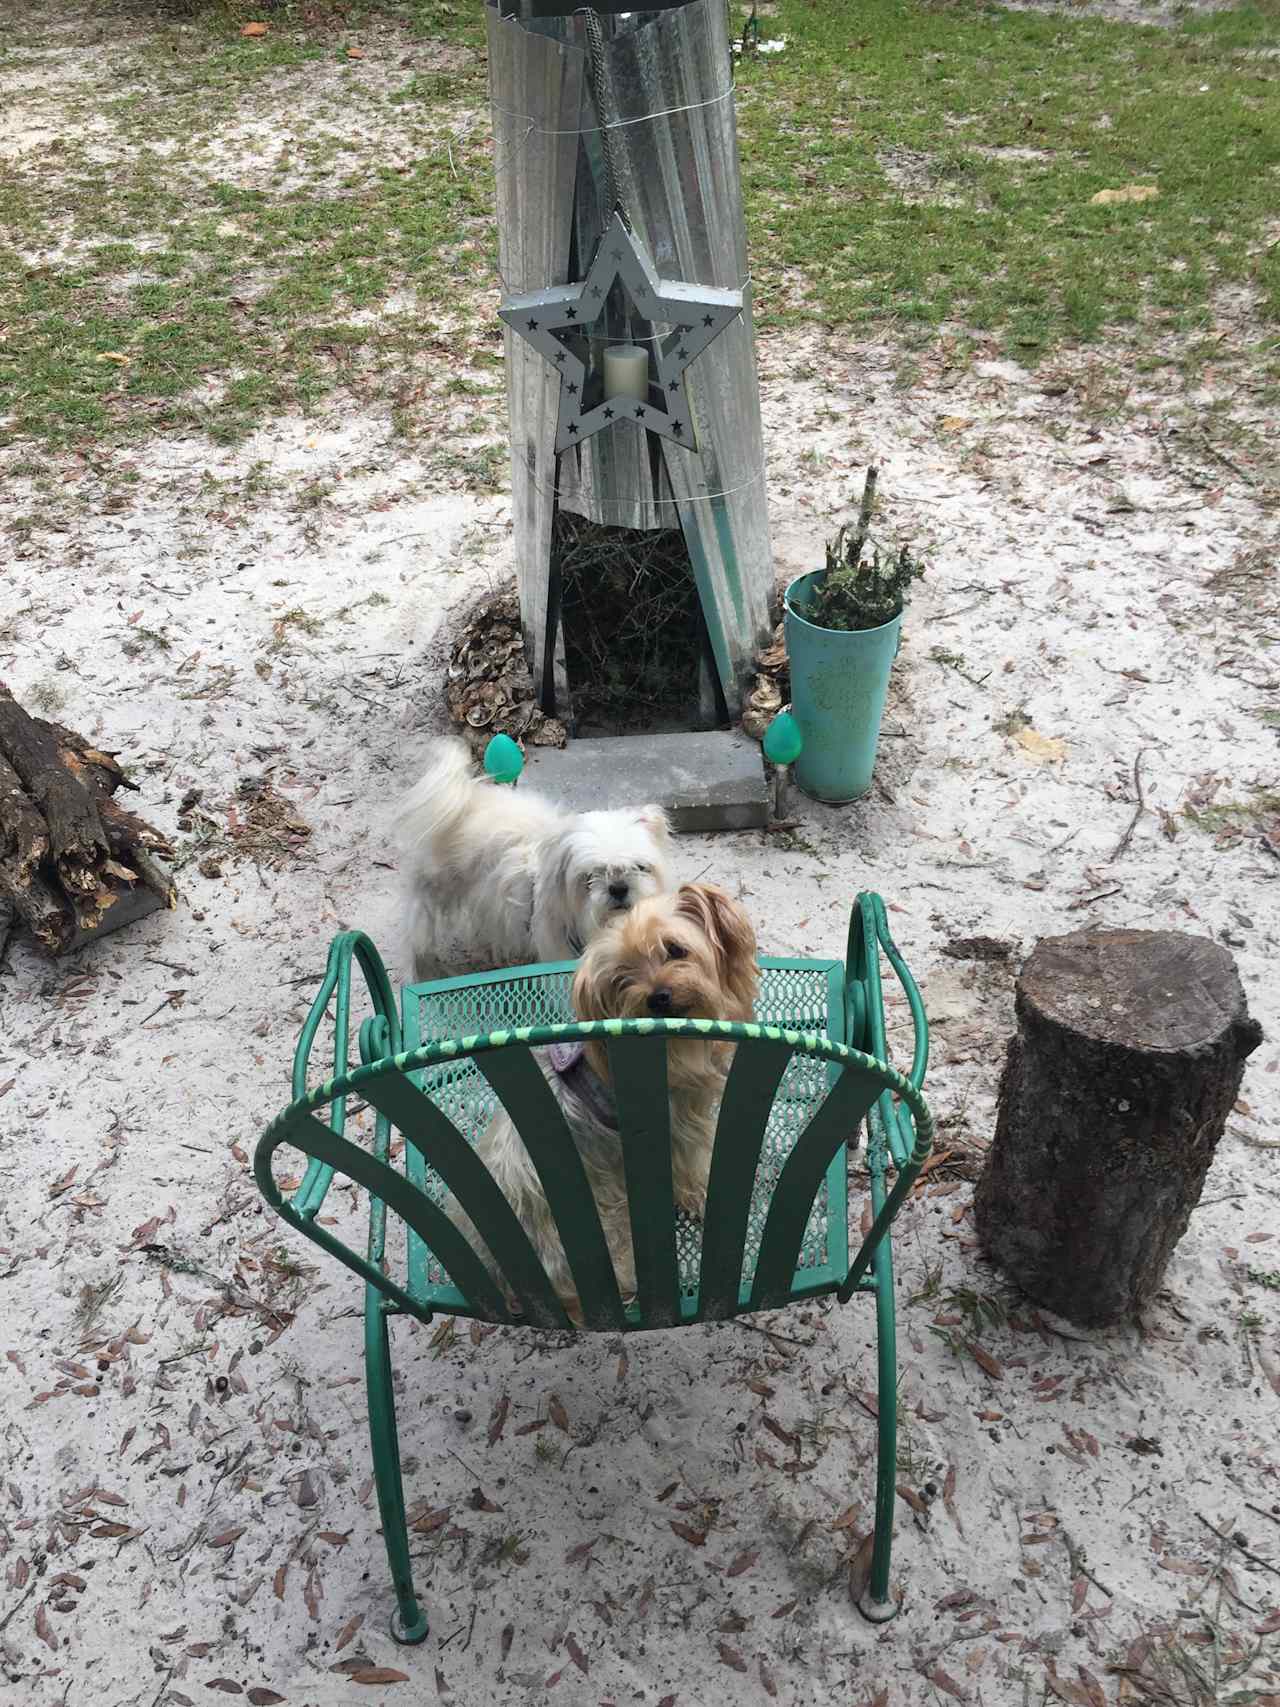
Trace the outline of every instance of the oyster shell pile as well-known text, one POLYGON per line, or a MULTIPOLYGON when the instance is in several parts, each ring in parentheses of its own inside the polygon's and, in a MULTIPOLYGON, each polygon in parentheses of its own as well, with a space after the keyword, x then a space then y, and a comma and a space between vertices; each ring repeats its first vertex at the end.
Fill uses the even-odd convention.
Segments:
POLYGON ((785 645, 783 625, 779 624, 775 630, 772 643, 755 656, 756 673, 752 688, 745 698, 741 725, 744 733, 761 742, 769 723, 788 701, 790 693, 789 663, 785 645))
POLYGON ((537 702, 532 678, 524 653, 518 598, 513 594, 500 594, 486 600, 475 610, 451 652, 446 681, 446 701, 449 713, 478 754, 496 733, 538 746, 564 747, 568 736, 564 724, 543 712, 537 702))

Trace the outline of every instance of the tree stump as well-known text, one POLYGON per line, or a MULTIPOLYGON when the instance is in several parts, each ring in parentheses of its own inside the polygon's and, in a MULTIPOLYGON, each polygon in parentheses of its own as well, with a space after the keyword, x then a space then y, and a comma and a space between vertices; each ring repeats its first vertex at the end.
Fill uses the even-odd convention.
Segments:
POLYGON ((1139 1312, 1159 1289, 1172 1251, 1187 1226, 1242 1080, 1244 1060, 1262 1040, 1261 1028, 1249 1015, 1233 958, 1209 939, 1165 931, 1087 930, 1041 941, 1026 963, 1016 985, 1017 1034, 1011 1039, 999 1091, 997 1129, 975 1196, 976 1227, 986 1252, 1031 1299, 1082 1326, 1105 1326, 1139 1312))
POLYGON ((161 907, 173 907, 176 895, 172 881, 157 859, 173 856, 166 839, 113 799, 116 789, 133 787, 113 755, 99 750, 71 730, 28 714, 0 683, 0 908, 12 909, 44 947, 56 955, 161 907))

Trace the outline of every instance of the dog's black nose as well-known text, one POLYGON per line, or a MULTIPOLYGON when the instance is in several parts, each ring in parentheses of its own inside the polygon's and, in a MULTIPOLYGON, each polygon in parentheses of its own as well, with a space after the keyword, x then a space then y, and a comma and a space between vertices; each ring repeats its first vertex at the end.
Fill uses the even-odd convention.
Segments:
POLYGON ((670 1014, 672 1003, 672 995, 670 990, 664 987, 659 987, 652 991, 648 999, 648 1006, 651 1012, 658 1016, 665 1016, 670 1014))
POLYGON ((608 891, 609 896, 614 902, 621 903, 627 901, 629 894, 629 885, 624 882, 614 882, 609 884, 608 891))

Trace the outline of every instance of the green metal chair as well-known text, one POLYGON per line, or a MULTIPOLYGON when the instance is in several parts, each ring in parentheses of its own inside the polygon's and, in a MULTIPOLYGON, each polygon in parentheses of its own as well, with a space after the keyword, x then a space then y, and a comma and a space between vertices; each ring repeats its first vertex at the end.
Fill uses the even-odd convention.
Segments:
POLYGON ((254 1155, 258 1187, 279 1215, 364 1279, 367 1394, 377 1495, 397 1605, 391 1631, 401 1643, 422 1641, 429 1627, 413 1588, 391 1376, 388 1319, 403 1312, 425 1322, 441 1311, 505 1325, 571 1326, 517 1218, 471 1148, 500 1100, 516 1123, 543 1180, 578 1288, 588 1332, 683 1327, 835 1293, 843 1303, 856 1291, 874 1294, 878 1339, 878 1468, 872 1565, 860 1610, 875 1622, 895 1615, 889 1582, 896 1467, 896 1353, 890 1223, 930 1152, 934 1125, 920 1091, 927 1061, 928 1027, 916 985, 891 940, 880 897, 862 893, 852 911, 846 962, 764 957, 755 1024, 643 1019, 566 1024, 574 964, 539 965, 406 987, 399 1019, 387 973, 371 941, 356 931, 339 935, 295 1053, 292 1102, 263 1133, 254 1155), (589 1187, 568 1129, 530 1049, 594 1036, 606 1039, 623 1142, 638 1283, 635 1303, 621 1300, 589 1187), (736 1042, 718 1121, 705 1217, 700 1224, 672 1211, 665 1039, 710 1034, 736 1042), (367 1189, 372 1207, 366 1256, 351 1249, 318 1220, 335 1172, 367 1189), (882 950, 906 992, 914 1024, 914 1057, 906 1077, 888 1065, 880 970, 882 950), (850 1262, 846 1149, 865 1119, 873 1221, 850 1262), (501 1267, 521 1313, 509 1309, 504 1292, 440 1205, 453 1192, 501 1267), (307 1090, 311 1048, 332 1000, 334 1004, 335 1076, 307 1090), (348 1061, 352 960, 360 962, 374 1011, 359 1031, 360 1066, 348 1061), (287 1198, 273 1178, 272 1160, 283 1144, 311 1158, 301 1183, 287 1198), (362 1099, 376 1112, 371 1150, 345 1137, 348 1098, 362 1099), (406 1268, 393 1276, 385 1259, 388 1209, 407 1224, 406 1268), (404 1134, 400 1169, 391 1162, 393 1128, 404 1134))

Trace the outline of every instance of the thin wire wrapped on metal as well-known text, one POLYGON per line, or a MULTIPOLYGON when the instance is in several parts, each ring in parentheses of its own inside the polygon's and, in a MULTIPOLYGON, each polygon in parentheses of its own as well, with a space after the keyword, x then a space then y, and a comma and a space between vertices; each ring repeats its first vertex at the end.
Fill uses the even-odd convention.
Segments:
MULTIPOLYGON (((696 454, 624 426, 554 458, 558 384, 534 351, 507 337, 515 523, 522 615, 536 681, 544 680, 551 523, 554 502, 601 524, 646 529, 680 525, 686 537, 721 683, 733 709, 754 651, 766 635, 773 576, 768 533, 762 437, 726 14, 718 0, 695 0, 669 10, 600 18, 612 116, 608 121, 617 175, 616 194, 661 276, 744 293, 743 313, 690 368, 687 388, 699 446, 696 454)), ((501 15, 500 0, 488 0, 487 12, 498 198, 499 254, 504 293, 531 292, 581 277, 610 212, 600 118, 587 81, 587 20, 579 15, 527 18, 501 15)), ((624 303, 608 336, 635 342, 624 303)))

